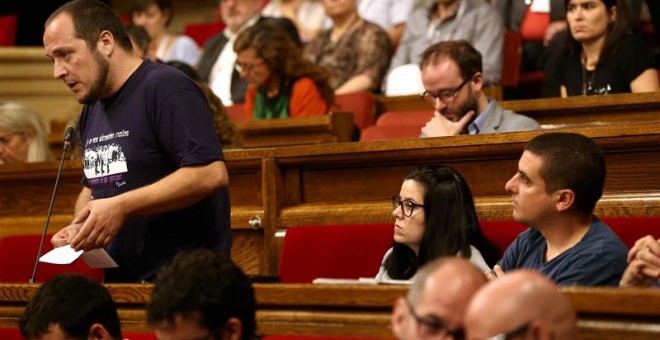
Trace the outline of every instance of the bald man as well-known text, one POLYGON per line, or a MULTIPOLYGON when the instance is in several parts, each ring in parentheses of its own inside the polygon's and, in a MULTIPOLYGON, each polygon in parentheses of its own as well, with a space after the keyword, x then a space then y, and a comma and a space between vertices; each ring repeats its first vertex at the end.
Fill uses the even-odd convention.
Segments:
POLYGON ((449 339, 463 339, 463 330, 462 319, 468 303, 474 294, 487 282, 485 276, 480 270, 467 260, 459 257, 447 257, 438 259, 427 264, 419 271, 413 285, 405 298, 401 297, 394 304, 392 319, 392 327, 394 335, 399 339, 415 339, 426 338, 449 339))
POLYGON ((464 324, 467 335, 466 339, 484 339, 494 337, 505 339, 578 339, 578 333, 576 322, 576 315, 567 297, 559 292, 555 283, 539 272, 527 270, 518 270, 512 272, 504 277, 491 282, 478 292, 471 301, 465 314, 464 324))

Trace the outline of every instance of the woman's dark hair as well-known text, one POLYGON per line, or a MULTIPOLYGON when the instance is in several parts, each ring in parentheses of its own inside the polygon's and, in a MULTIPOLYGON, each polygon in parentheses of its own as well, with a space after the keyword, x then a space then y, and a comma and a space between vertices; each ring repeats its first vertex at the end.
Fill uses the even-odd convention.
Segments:
POLYGON ((319 89, 329 107, 334 103, 334 90, 330 87, 329 82, 330 75, 328 71, 323 68, 317 66, 307 59, 303 58, 301 49, 291 40, 289 34, 279 26, 266 23, 259 23, 248 28, 239 34, 233 46, 235 52, 238 53, 249 48, 254 48, 258 55, 269 68, 271 72, 279 74, 283 79, 287 78, 296 79, 303 77, 307 77, 311 78, 319 89))
MULTIPOLYGON (((606 32, 606 36, 604 44, 599 56, 598 66, 607 61, 617 50, 621 41, 623 36, 629 32, 630 28, 630 10, 625 0, 599 0, 604 4, 608 13, 611 13, 613 7, 616 7, 617 14, 614 22, 609 23, 606 32)), ((571 35, 569 27, 569 31, 566 35, 568 41, 567 46, 568 52, 572 55, 580 55, 582 48, 581 44, 571 35)), ((570 0, 565 0, 565 7, 567 11, 570 0)))
POLYGON ((471 245, 478 249, 488 264, 492 265, 496 260, 496 248, 482 235, 471 192, 465 179, 454 169, 448 166, 421 166, 409 173, 405 180, 413 180, 425 188, 423 209, 425 216, 425 226, 420 245, 418 255, 408 246, 394 242, 392 254, 384 262, 384 266, 389 276, 394 279, 408 279, 414 276, 418 268, 435 259, 442 256, 455 256, 460 253, 461 257, 470 258, 472 254, 471 245))

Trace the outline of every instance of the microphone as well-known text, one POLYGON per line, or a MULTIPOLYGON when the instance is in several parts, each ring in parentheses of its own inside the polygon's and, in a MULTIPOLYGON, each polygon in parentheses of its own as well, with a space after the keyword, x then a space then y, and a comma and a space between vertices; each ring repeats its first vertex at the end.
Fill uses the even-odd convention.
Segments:
POLYGON ((74 127, 68 126, 64 134, 64 140, 61 160, 59 166, 48 210, 47 215, 44 226, 38 249, 37 255, 34 266, 32 276, 29 281, 31 284, 36 282, 36 279, 40 256, 43 249, 43 245, 46 237, 49 224, 60 178, 66 153, 69 150, 74 132, 74 127))

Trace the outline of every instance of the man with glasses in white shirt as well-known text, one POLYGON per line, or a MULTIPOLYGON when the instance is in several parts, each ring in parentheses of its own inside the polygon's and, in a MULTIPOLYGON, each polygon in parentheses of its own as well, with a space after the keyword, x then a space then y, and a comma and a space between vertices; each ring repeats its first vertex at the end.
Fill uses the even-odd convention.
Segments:
POLYGON ((475 294, 469 305, 465 314, 464 324, 466 333, 465 339, 474 340, 536 339, 578 339, 578 331, 576 323, 576 315, 568 298, 558 291, 555 283, 540 273, 528 270, 518 270, 488 284, 475 294))
POLYGON ((444 257, 431 262, 420 269, 411 288, 406 297, 401 297, 395 302, 392 317, 392 329, 395 336, 399 339, 464 339, 462 319, 468 304, 473 295, 487 282, 484 274, 467 259, 456 257, 444 257))
POLYGON ((504 109, 491 98, 487 97, 483 91, 484 82, 481 54, 466 41, 446 41, 431 45, 424 51, 420 65, 424 89, 421 98, 432 106, 435 111, 434 116, 422 129, 422 137, 436 137, 463 134, 476 134, 531 130, 540 129, 539 124, 533 119, 504 109))

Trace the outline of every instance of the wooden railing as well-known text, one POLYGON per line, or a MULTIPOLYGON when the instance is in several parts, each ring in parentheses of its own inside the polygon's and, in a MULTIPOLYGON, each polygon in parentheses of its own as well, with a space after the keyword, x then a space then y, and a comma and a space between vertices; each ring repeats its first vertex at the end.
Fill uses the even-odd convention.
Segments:
MULTIPOLYGON (((327 285, 255 284, 258 332, 263 335, 276 334, 295 334, 341 336, 358 336, 380 338, 391 338, 390 321, 391 306, 397 298, 406 294, 407 287, 401 286, 327 285)), ((582 339, 657 339, 660 335, 660 289, 630 289, 571 287, 559 290, 569 298, 578 315, 578 325, 582 339)), ((114 285, 107 286, 117 306, 124 331, 149 331, 144 310, 153 286, 148 284, 138 285, 114 285)), ((27 301, 36 291, 39 285, 17 284, 0 284, 0 327, 15 327, 27 301)))
MULTIPOLYGON (((653 93, 631 94, 616 94, 604 96, 594 96, 562 98, 549 98, 498 102, 502 107, 533 118, 539 122, 543 128, 552 128, 583 125, 597 125, 616 124, 624 122, 641 122, 660 121, 660 92, 653 93)), ((384 97, 382 96, 377 98, 378 113, 393 111, 410 111, 425 110, 432 111, 428 105, 417 96, 384 97)))

